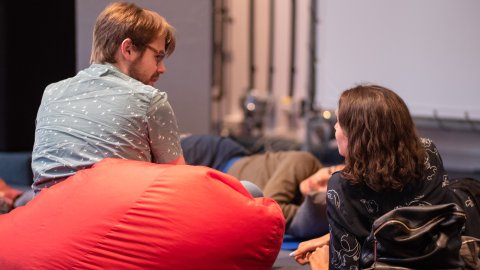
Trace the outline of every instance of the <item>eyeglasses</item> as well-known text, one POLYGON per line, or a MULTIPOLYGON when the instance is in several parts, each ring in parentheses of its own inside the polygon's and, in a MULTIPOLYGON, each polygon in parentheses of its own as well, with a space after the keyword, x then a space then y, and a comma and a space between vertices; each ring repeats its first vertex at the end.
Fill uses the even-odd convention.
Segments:
POLYGON ((165 56, 166 56, 164 52, 156 50, 155 48, 147 44, 145 47, 151 50, 155 53, 155 57, 157 66, 164 60, 165 56))

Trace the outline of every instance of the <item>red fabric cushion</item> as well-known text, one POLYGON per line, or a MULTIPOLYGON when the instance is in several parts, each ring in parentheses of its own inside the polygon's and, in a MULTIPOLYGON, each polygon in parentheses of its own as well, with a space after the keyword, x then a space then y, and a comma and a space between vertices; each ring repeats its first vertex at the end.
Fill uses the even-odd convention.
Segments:
POLYGON ((273 200, 266 198, 252 198, 237 179, 207 167, 180 165, 160 165, 143 162, 114 159, 106 159, 93 166, 42 192, 28 204, 0 217, 0 269, 192 269, 271 269, 281 245, 285 227, 285 222, 280 208, 273 200))

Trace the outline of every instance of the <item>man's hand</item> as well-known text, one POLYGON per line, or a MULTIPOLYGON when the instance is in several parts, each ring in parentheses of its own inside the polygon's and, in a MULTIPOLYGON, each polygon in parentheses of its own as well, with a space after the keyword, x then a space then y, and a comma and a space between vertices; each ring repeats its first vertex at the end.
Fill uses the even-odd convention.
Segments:
POLYGON ((339 165, 331 166, 322 168, 312 175, 300 183, 300 190, 303 196, 307 196, 310 192, 314 192, 321 191, 326 192, 327 185, 331 175, 335 172, 343 169, 345 165, 341 164, 339 165))

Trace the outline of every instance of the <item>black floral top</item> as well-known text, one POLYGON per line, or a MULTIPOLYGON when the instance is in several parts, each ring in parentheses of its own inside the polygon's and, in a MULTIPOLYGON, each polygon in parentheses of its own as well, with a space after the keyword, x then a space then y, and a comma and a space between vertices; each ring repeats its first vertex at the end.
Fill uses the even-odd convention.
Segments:
POLYGON ((433 205, 453 202, 453 198, 447 187, 448 183, 448 176, 444 169, 441 157, 436 147, 430 139, 422 139, 427 155, 425 162, 426 171, 423 181, 414 181, 401 191, 376 192, 366 186, 353 185, 341 177, 341 172, 334 173, 329 181, 327 195, 327 211, 331 234, 330 247, 330 269, 360 269, 360 255, 363 242, 369 234, 374 220, 391 210, 398 207, 418 205, 433 205))

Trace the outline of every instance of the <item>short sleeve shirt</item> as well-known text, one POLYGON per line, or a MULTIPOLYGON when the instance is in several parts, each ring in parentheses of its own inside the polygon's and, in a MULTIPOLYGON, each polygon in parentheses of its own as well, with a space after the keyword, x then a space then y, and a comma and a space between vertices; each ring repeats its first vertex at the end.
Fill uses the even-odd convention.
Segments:
POLYGON ((33 187, 35 191, 48 187, 82 169, 87 168, 106 157, 162 163, 168 163, 182 155, 176 118, 167 98, 167 94, 126 75, 112 65, 93 64, 88 68, 79 72, 76 76, 50 85, 45 89, 36 119, 35 139, 32 156, 32 168, 34 175, 33 187))

